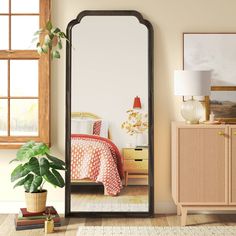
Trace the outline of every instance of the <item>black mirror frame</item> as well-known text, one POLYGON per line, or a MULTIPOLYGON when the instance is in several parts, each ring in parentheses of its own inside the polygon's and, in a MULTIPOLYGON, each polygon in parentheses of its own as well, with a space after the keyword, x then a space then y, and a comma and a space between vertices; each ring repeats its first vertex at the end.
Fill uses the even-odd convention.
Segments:
POLYGON ((154 106, 153 78, 154 74, 153 69, 154 37, 153 28, 150 22, 144 19, 140 13, 136 11, 130 10, 87 10, 81 12, 77 17, 68 24, 67 29, 67 36, 69 41, 66 46, 66 122, 65 127, 66 141, 65 139, 66 164, 67 172, 66 170, 65 180, 66 184, 65 189, 65 217, 152 217, 154 213, 154 113, 153 104, 154 106), (134 16, 138 19, 140 23, 146 26, 148 30, 148 99, 149 132, 148 136, 149 140, 149 160, 148 164, 149 168, 149 174, 148 178, 149 182, 149 208, 147 212, 80 212, 76 211, 71 213, 71 187, 70 183, 71 149, 71 85, 71 45, 69 42, 71 42, 72 30, 73 26, 80 23, 81 19, 86 16, 134 16))

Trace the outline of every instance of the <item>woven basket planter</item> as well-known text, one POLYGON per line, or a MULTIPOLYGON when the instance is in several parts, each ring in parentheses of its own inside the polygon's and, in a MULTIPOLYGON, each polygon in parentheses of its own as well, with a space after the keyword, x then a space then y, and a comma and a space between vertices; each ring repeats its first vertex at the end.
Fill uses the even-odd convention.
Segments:
POLYGON ((43 190, 43 192, 35 193, 25 192, 26 206, 28 212, 41 212, 45 211, 46 207, 47 190, 43 190))

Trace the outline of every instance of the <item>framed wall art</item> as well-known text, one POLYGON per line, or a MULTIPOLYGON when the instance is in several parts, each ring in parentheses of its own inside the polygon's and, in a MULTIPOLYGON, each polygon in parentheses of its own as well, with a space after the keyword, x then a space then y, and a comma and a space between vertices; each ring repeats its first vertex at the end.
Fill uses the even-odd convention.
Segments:
POLYGON ((212 90, 210 97, 205 97, 206 115, 207 120, 211 111, 215 114, 216 119, 225 122, 236 123, 236 33, 183 33, 183 68, 186 70, 211 70, 212 72, 211 90, 212 90))
POLYGON ((215 118, 223 122, 232 123, 236 123, 236 87, 225 87, 223 88, 213 87, 211 93, 211 95, 207 104, 207 109, 208 107, 209 112, 213 112, 215 114, 215 118))

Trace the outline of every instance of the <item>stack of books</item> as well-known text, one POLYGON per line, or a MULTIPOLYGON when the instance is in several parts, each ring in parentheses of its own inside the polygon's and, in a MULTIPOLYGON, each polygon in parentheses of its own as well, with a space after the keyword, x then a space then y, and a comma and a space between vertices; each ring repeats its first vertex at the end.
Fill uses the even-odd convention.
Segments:
POLYGON ((16 230, 24 230, 31 229, 44 228, 44 223, 49 213, 54 221, 54 226, 57 227, 61 226, 61 221, 60 217, 54 207, 50 206, 47 206, 45 212, 37 213, 28 212, 26 208, 20 208, 19 214, 15 216, 15 224, 16 230))

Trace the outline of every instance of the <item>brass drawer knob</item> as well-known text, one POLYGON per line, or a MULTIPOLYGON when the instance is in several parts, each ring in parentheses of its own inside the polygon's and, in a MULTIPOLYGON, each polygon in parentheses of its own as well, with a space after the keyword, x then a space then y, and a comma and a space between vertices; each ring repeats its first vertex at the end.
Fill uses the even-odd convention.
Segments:
POLYGON ((226 134, 222 131, 220 131, 219 130, 218 135, 223 136, 226 134))
POLYGON ((233 135, 236 135, 236 131, 235 132, 234 130, 233 135))

